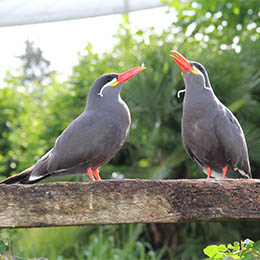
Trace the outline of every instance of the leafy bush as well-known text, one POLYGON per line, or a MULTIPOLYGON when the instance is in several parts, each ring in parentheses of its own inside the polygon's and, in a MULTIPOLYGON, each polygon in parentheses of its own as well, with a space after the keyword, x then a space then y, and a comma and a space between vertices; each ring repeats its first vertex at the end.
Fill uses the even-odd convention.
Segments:
POLYGON ((234 242, 232 246, 232 244, 224 245, 225 244, 216 245, 211 245, 205 248, 203 251, 209 258, 204 259, 238 259, 251 260, 255 260, 259 259, 260 255, 260 241, 254 242, 249 239, 245 240, 240 242, 234 242))

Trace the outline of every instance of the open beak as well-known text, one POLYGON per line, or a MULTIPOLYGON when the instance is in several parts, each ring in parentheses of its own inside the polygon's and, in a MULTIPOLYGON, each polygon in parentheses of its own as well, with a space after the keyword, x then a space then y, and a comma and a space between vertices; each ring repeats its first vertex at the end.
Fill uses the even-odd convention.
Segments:
POLYGON ((170 51, 175 54, 178 57, 176 57, 172 55, 169 56, 172 58, 173 58, 180 68, 182 72, 186 71, 187 72, 193 72, 195 74, 199 74, 198 70, 194 67, 191 64, 187 59, 178 52, 174 50, 170 51))
POLYGON ((146 69, 146 67, 137 67, 133 68, 129 70, 118 75, 118 80, 116 81, 120 84, 121 84, 125 82, 140 72, 146 69))

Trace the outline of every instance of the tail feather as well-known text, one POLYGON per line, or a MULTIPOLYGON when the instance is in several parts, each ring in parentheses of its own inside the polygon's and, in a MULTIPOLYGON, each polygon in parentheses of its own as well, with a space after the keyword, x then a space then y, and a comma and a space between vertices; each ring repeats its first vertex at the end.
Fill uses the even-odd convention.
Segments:
POLYGON ((47 172, 37 178, 30 178, 32 172, 35 168, 35 165, 27 169, 16 175, 7 178, 2 181, 0 181, 0 184, 33 184, 38 182, 44 179, 50 178, 54 178, 58 177, 67 176, 78 174, 84 174, 86 173, 86 169, 89 168, 89 162, 85 161, 73 167, 65 169, 56 170, 51 172, 47 172))
POLYGON ((11 176, 7 178, 0 182, 0 184, 13 184, 17 183, 24 184, 28 183, 29 178, 31 173, 33 169, 33 167, 32 167, 25 169, 25 170, 18 174, 13 176, 11 176))

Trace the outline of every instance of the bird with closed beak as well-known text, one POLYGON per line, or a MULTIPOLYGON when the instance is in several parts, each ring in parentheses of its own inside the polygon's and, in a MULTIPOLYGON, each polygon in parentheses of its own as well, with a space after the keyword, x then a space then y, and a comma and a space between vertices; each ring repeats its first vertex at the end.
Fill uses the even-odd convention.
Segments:
POLYGON ((93 84, 88 94, 85 110, 67 127, 57 139, 53 148, 42 157, 32 166, 19 174, 10 177, 2 181, 1 184, 10 184, 14 183, 31 184, 42 180, 46 178, 78 174, 88 173, 90 180, 101 180, 98 168, 108 162, 120 149, 128 137, 131 123, 130 111, 127 105, 120 96, 120 91, 123 83, 145 69, 145 67, 135 67, 121 74, 113 73, 104 75, 98 78, 93 84))
POLYGON ((170 55, 175 61, 181 69, 185 85, 185 94, 183 107, 182 124, 182 139, 185 150, 191 159, 206 173, 208 177, 225 178, 226 176, 233 177, 242 177, 252 178, 247 147, 243 131, 237 119, 228 108, 221 103, 214 93, 212 88, 205 68, 198 62, 189 61, 175 50, 171 52, 175 55, 170 55))

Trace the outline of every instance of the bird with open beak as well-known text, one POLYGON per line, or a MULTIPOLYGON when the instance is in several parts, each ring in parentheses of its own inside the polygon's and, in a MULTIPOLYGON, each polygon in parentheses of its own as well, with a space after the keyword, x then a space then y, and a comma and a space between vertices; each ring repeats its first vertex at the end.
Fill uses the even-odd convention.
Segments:
POLYGON ((19 183, 28 184, 35 183, 46 178, 77 174, 81 174, 88 173, 90 180, 101 180, 98 168, 108 162, 120 149, 126 140, 129 133, 131 121, 130 112, 127 105, 120 97, 120 91, 123 83, 145 69, 145 67, 135 67, 121 74, 113 73, 104 75, 98 78, 93 84, 88 94, 85 110, 73 121, 70 124, 57 139, 53 148, 37 161, 33 166, 14 176, 9 177, 1 182, 6 184, 19 183))
POLYGON ((171 52, 175 55, 170 55, 175 61, 181 69, 185 85, 185 94, 183 107, 182 124, 182 139, 185 150, 191 159, 210 177, 224 178, 228 175, 230 177, 243 177, 252 178, 247 147, 243 131, 238 121, 231 111, 221 103, 214 93, 212 88, 205 68, 198 62, 189 61, 175 50, 171 52))

